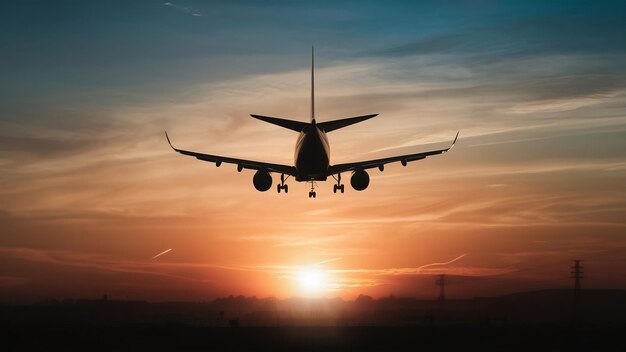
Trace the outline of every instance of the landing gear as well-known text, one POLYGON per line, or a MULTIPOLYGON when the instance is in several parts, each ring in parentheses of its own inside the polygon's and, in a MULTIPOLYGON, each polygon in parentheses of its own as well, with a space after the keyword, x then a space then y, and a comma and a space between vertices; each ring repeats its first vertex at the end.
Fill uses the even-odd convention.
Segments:
POLYGON ((287 195, 288 191, 288 186, 289 185, 285 184, 285 180, 289 177, 288 175, 286 179, 284 175, 285 174, 281 174, 281 183, 277 185, 277 192, 280 193, 282 189, 287 195))
POLYGON ((311 185, 311 191, 309 193, 309 198, 316 198, 316 193, 314 189, 315 185, 315 182, 314 181, 310 181, 311 185))
POLYGON ((338 176, 336 179, 333 174, 333 178, 337 181, 337 184, 333 185, 333 192, 336 193, 337 193, 338 189, 341 193, 344 193, 344 186, 345 185, 341 184, 341 174, 338 174, 338 176))

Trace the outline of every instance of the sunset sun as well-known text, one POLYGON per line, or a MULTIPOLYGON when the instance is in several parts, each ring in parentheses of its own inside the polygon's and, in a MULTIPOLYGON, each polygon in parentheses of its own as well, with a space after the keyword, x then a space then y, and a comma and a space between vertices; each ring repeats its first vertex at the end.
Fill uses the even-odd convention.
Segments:
POLYGON ((308 295, 313 295, 322 292, 326 288, 327 280, 325 271, 317 267, 308 267, 304 268, 297 272, 296 279, 299 285, 300 290, 304 293, 308 295))

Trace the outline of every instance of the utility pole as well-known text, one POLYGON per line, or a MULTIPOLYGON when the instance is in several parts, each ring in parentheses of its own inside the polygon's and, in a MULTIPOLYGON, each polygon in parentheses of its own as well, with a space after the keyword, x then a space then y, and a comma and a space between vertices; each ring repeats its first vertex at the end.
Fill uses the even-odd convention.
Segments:
POLYGON ((580 280, 584 278, 583 275, 583 268, 581 265, 581 260, 574 260, 574 266, 571 267, 572 270, 571 273, 572 276, 570 278, 575 280, 574 291, 574 296, 577 302, 580 296, 581 286, 580 280))
POLYGON ((445 280, 445 275, 441 274, 440 276, 439 274, 439 278, 436 282, 436 285, 440 287, 438 300, 441 305, 443 305, 445 302, 445 286, 447 283, 445 280))

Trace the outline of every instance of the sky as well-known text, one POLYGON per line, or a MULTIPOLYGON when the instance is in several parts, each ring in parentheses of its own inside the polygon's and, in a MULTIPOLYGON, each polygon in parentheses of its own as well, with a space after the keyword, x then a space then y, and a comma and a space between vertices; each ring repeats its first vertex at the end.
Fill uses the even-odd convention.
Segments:
POLYGON ((254 1, 22 1, 3 4, 0 22, 0 303, 29 303, 48 298, 98 298, 202 301, 228 295, 267 297, 313 296, 352 299, 358 295, 436 298, 435 275, 448 275, 447 296, 453 298, 499 295, 519 291, 573 287, 569 274, 573 259, 582 259, 585 270, 584 288, 626 288, 626 52, 626 7, 622 1, 556 1, 544 2, 475 0, 404 2, 348 1, 344 2, 254 1), (296 133, 250 118, 249 113, 309 120, 310 47, 316 50, 316 117, 320 121, 379 112, 379 117, 329 134, 332 164, 447 147, 460 129, 460 138, 451 153, 370 172, 370 188, 360 193, 346 185, 346 194, 332 194, 332 182, 319 182, 316 199, 308 199, 308 185, 289 180, 289 193, 257 192, 252 185, 253 170, 237 173, 234 165, 219 167, 172 152, 163 136, 166 129, 176 147, 208 153, 292 165, 296 133))

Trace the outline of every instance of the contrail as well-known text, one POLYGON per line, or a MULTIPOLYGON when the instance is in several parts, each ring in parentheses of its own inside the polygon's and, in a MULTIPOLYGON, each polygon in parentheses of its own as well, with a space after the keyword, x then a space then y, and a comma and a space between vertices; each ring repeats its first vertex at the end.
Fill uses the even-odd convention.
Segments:
POLYGON ((330 259, 315 263, 310 266, 315 266, 323 264, 334 261, 340 260, 342 258, 332 258, 334 259, 330 259))
POLYGON ((454 262, 459 260, 467 255, 468 253, 464 254, 463 254, 447 262, 439 263, 432 263, 421 266, 415 269, 420 270, 428 267, 435 266, 440 266, 450 264, 454 262))
POLYGON ((171 251, 173 249, 171 248, 169 249, 168 249, 158 254, 151 258, 153 260, 171 251))

